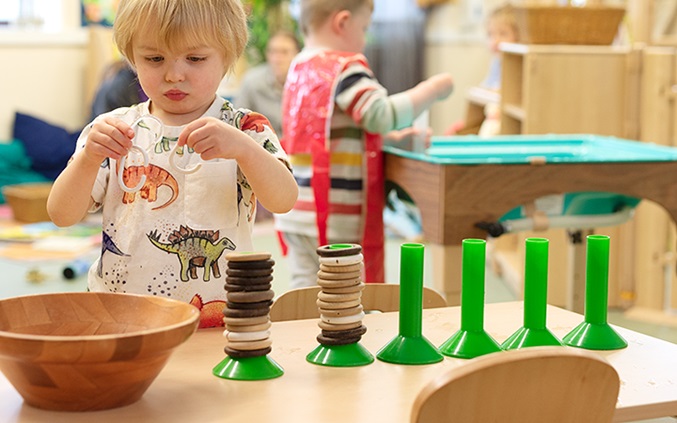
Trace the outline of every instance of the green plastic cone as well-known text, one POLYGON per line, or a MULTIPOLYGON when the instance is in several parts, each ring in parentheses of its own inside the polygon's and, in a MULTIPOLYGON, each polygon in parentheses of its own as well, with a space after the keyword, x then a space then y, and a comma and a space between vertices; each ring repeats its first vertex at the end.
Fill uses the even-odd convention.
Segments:
POLYGON ((447 356, 462 358, 471 358, 495 352, 501 351, 500 345, 489 335, 484 330, 483 325, 484 321, 485 267, 486 241, 479 239, 465 239, 462 243, 462 281, 461 304, 461 328, 445 342, 440 347, 440 352, 447 356))
POLYGON ((563 338, 564 343, 570 346, 594 350, 613 350, 627 347, 627 342, 607 323, 608 307, 608 272, 610 237, 602 235, 589 235, 587 239, 585 301, 584 322, 576 327, 563 338))
POLYGON ((243 358, 233 358, 228 356, 213 368, 213 374, 224 379, 243 380, 263 380, 276 378, 282 376, 284 372, 281 366, 267 356, 243 358))
POLYGON ((443 360, 443 356, 439 352, 435 346, 422 336, 423 271, 424 251, 424 246, 420 244, 409 243, 401 245, 400 282, 400 297, 399 334, 382 348, 377 354, 377 358, 382 361, 391 363, 413 365, 436 363, 443 360))
POLYGON ((334 367, 351 367, 368 365, 374 361, 373 355, 364 347, 359 342, 345 345, 319 345, 305 357, 307 361, 313 364, 334 367))
POLYGON ((524 325, 504 341, 502 348, 506 350, 537 346, 559 346, 564 345, 546 326, 547 291, 548 273, 548 251, 549 241, 544 238, 527 238, 525 243, 526 247, 525 262, 524 303, 524 325))

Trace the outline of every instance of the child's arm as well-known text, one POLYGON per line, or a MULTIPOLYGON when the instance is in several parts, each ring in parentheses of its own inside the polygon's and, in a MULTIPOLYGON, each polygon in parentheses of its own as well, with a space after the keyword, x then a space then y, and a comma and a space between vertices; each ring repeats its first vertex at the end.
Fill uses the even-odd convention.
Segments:
POLYGON ((298 194, 298 187, 289 169, 248 135, 244 132, 216 118, 207 117, 198 119, 186 126, 179 137, 178 146, 187 145, 201 155, 202 160, 208 160, 218 158, 235 159, 260 203, 268 210, 274 213, 284 213, 291 210, 296 201, 298 194))
POLYGON ((133 130, 125 123, 118 119, 109 117, 95 122, 87 135, 87 139, 83 151, 74 155, 72 160, 55 181, 49 196, 47 204, 47 210, 50 217, 57 226, 70 226, 80 221, 85 215, 93 203, 91 196, 92 189, 102 162, 109 157, 118 159, 127 153, 132 144, 131 140, 134 135, 133 130))
POLYGON ((436 101, 445 98, 450 95, 453 89, 453 80, 449 74, 438 74, 420 83, 409 90, 389 96, 387 92, 371 74, 369 70, 356 64, 342 74, 337 90, 336 104, 364 129, 373 133, 385 134, 393 130, 397 130, 409 127, 420 114, 427 109, 436 101))
POLYGON ((428 79, 421 82, 411 89, 404 92, 408 95, 411 100, 413 107, 413 112, 415 118, 429 108, 436 101, 447 98, 453 92, 453 80, 450 74, 443 73, 432 76, 428 79))

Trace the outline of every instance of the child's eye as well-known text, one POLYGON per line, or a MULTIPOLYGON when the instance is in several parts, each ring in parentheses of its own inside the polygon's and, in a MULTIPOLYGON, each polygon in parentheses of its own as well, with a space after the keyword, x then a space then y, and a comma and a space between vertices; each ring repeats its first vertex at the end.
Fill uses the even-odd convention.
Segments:
POLYGON ((145 60, 152 63, 159 63, 163 61, 163 57, 159 56, 148 56, 150 57, 146 57, 145 60))
POLYGON ((194 62, 200 62, 206 60, 206 57, 200 56, 189 56, 188 59, 189 61, 194 62))

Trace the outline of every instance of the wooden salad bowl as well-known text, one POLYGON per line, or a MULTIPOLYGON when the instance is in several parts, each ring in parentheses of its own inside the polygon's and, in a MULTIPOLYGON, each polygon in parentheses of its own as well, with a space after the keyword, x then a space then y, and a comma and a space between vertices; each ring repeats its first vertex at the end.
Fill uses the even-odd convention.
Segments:
POLYGON ((64 411, 82 411, 107 409, 127 405, 138 401, 163 368, 174 348, 186 341, 196 331, 200 312, 192 305, 167 298, 127 294, 82 292, 32 295, 0 300, 0 370, 29 405, 44 409, 64 411))

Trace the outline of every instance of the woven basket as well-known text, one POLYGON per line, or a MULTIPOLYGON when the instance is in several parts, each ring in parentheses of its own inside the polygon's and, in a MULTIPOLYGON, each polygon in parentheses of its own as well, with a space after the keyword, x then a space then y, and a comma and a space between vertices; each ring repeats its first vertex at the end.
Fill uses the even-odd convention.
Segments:
POLYGON ((515 6, 515 14, 520 36, 520 43, 527 44, 573 44, 596 45, 608 45, 612 43, 618 31, 618 27, 625 13, 625 9, 616 7, 607 7, 603 6, 595 7, 546 6, 515 6))
POLYGON ((10 185, 2 187, 2 192, 7 202, 12 210, 14 219, 19 222, 28 223, 46 221, 50 221, 46 208, 47 198, 52 187, 52 183, 25 183, 27 184, 10 185))

